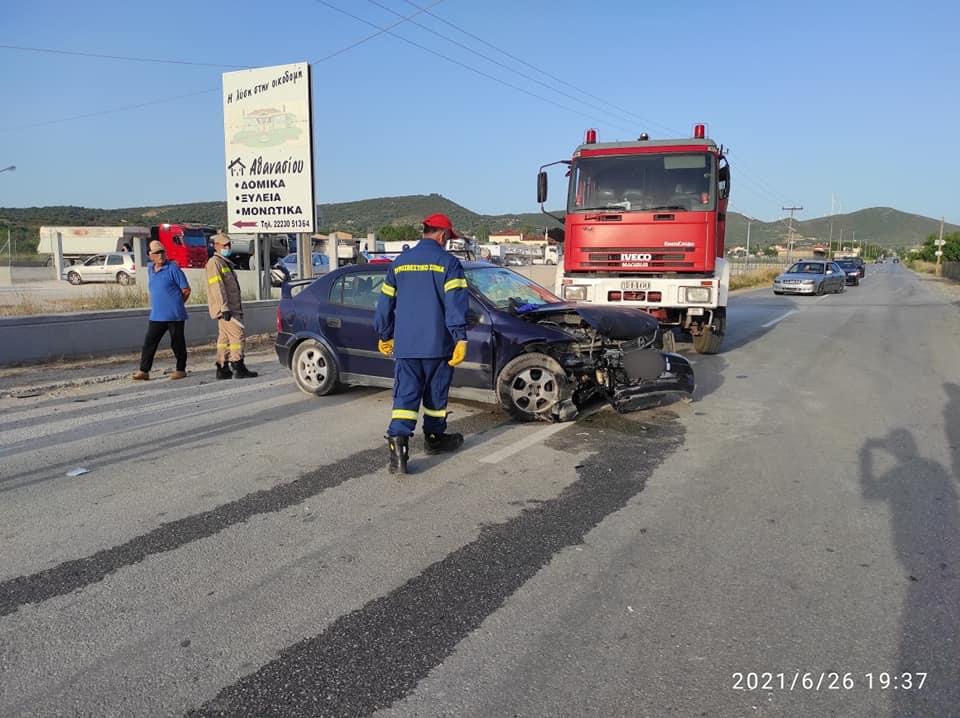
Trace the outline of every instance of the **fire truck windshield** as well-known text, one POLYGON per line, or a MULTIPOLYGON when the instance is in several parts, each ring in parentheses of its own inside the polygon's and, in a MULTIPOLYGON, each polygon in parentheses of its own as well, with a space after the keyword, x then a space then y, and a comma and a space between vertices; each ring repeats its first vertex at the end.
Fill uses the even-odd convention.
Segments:
POLYGON ((567 212, 614 210, 627 212, 668 210, 675 211, 712 211, 716 204, 716 160, 712 153, 644 153, 638 154, 593 156, 576 158, 571 168, 567 212))

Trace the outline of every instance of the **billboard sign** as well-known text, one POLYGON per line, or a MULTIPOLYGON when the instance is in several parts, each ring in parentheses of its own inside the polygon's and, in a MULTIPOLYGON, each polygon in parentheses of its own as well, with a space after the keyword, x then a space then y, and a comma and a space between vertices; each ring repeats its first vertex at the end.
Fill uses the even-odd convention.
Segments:
POLYGON ((313 233, 315 208, 313 184, 310 67, 306 62, 223 73, 223 98, 228 231, 247 233, 313 233))

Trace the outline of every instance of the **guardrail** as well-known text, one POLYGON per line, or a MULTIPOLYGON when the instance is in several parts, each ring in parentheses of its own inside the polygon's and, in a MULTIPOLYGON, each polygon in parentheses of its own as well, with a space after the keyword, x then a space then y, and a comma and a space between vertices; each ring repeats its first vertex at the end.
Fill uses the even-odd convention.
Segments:
POLYGON ((761 271, 771 269, 784 270, 789 264, 783 260, 778 258, 771 258, 767 261, 758 258, 756 259, 747 260, 727 259, 731 269, 731 274, 738 274, 756 271, 761 271))
MULTIPOLYGON (((79 358, 140 350, 149 320, 149 308, 62 314, 7 317, 0 318, 0 365, 18 364, 67 358, 79 358)), ((204 344, 217 339, 217 322, 210 318, 206 305, 187 305, 189 320, 185 323, 185 334, 188 345, 204 344)), ((244 322, 248 335, 275 332, 277 300, 244 302, 244 322)))

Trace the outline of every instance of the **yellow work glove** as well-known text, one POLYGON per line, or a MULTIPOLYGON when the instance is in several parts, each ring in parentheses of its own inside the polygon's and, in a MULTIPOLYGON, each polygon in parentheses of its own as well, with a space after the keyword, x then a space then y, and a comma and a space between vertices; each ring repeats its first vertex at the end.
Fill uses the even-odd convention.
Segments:
POLYGON ((389 357, 393 356, 394 350, 394 339, 384 340, 380 339, 382 340, 378 340, 378 348, 380 352, 385 356, 389 357))
POLYGON ((463 362, 466 356, 467 346, 467 340, 461 340, 456 342, 451 358, 448 362, 449 365, 454 367, 463 362))

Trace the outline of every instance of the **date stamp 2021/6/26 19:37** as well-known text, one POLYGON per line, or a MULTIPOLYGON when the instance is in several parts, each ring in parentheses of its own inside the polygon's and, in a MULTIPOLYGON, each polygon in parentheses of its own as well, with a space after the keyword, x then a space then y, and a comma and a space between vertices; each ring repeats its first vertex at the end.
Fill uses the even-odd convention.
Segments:
POLYGON ((731 689, 741 691, 848 691, 860 689, 873 690, 917 691, 922 690, 927 680, 928 672, 855 671, 796 671, 736 672, 731 674, 731 689))

